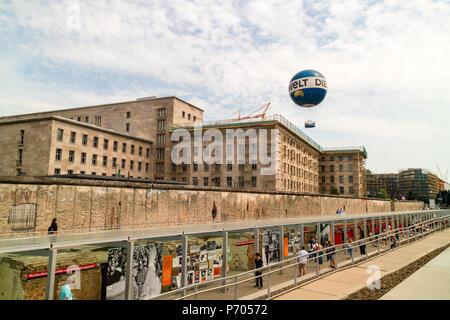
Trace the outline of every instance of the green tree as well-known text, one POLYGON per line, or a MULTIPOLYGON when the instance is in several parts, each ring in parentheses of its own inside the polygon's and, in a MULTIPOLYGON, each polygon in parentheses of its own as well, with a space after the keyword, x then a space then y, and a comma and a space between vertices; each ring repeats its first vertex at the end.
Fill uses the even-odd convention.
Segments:
POLYGON ((378 197, 383 199, 387 199, 388 197, 387 191, 385 189, 381 189, 378 194, 378 197))
POLYGON ((340 195, 340 194, 337 188, 335 187, 334 186, 331 190, 330 194, 336 195, 340 195))

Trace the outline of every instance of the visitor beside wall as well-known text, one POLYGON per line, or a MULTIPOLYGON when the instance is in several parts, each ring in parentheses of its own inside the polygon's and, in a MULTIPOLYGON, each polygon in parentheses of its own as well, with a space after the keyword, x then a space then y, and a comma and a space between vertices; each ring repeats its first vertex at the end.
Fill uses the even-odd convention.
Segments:
POLYGON ((52 221, 52 222, 49 228, 48 229, 48 234, 57 234, 58 228, 57 224, 57 220, 55 217, 52 221))
POLYGON ((299 265, 299 272, 300 276, 305 275, 306 273, 306 266, 308 258, 308 253, 309 252, 305 251, 305 246, 302 246, 302 250, 297 253, 299 265))
MULTIPOLYGON (((262 270, 257 270, 256 272, 255 270, 256 280, 256 285, 254 286, 255 288, 258 287, 261 289, 263 287, 262 270)), ((259 253, 255 253, 255 269, 262 268, 264 265, 259 253)))
POLYGON ((66 282, 66 284, 61 287, 60 294, 60 300, 72 300, 72 296, 71 287, 74 281, 74 278, 71 276, 69 276, 66 282))

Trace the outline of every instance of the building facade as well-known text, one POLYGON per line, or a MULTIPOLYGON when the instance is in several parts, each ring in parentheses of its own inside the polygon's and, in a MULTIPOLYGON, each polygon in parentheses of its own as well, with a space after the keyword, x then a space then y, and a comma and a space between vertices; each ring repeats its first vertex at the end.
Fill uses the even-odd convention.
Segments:
POLYGON ((434 198, 439 192, 439 178, 434 174, 428 170, 424 169, 416 168, 410 168, 405 170, 401 170, 398 174, 399 178, 399 191, 401 195, 405 197, 412 196, 423 197, 427 197, 434 198))
POLYGON ((152 141, 92 125, 57 116, 40 116, 22 120, 14 120, 0 122, 0 158, 3 164, 0 169, 0 175, 21 175, 40 176, 64 174, 81 174, 111 176, 119 175, 147 179, 153 178, 154 174, 152 147, 152 141))
POLYGON ((367 169, 366 176, 367 196, 372 197, 377 197, 383 188, 387 193, 389 198, 394 199, 400 199, 401 197, 399 191, 399 175, 394 173, 378 174, 372 173, 367 169))
POLYGON ((0 118, 1 143, 4 147, 0 157, 5 163, 0 175, 29 175, 78 174, 120 176, 182 182, 194 185, 210 187, 250 188, 311 193, 331 193, 334 187, 341 195, 365 196, 364 166, 367 153, 364 147, 336 148, 323 148, 280 114, 261 119, 231 120, 203 122, 203 110, 175 97, 154 98, 150 97, 126 102, 29 114, 0 118), (172 141, 172 135, 178 129, 187 130, 191 136, 190 151, 192 155, 203 154, 207 145, 202 146, 201 151, 194 143, 195 131, 194 124, 202 124, 202 135, 211 128, 225 137, 230 129, 237 134, 230 142, 224 139, 222 143, 222 154, 211 154, 222 163, 207 164, 197 160, 174 164, 171 157, 172 151, 179 141, 172 141), (252 150, 263 151, 270 159, 269 163, 252 157, 252 150), (245 158, 240 163, 237 158, 238 146, 243 140, 245 158), (227 154, 232 148, 236 156, 230 161, 227 154), (240 131, 245 137, 239 138, 240 131))

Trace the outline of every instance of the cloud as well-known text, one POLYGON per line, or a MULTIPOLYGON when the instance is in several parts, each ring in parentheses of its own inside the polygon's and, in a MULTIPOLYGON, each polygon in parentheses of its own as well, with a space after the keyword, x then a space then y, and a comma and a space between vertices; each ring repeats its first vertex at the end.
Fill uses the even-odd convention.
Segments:
MULTIPOLYGON (((311 1, 229 1, 212 3, 208 1, 75 1, 28 1, 16 0, 0 3, 0 40, 4 46, 0 51, 2 73, 0 77, 0 107, 3 114, 15 114, 19 106, 25 110, 52 109, 59 106, 100 104, 151 95, 178 95, 205 110, 205 119, 216 119, 217 115, 232 116, 239 110, 244 114, 267 102, 272 101, 271 113, 282 113, 300 127, 309 115, 292 103, 287 92, 288 80, 301 69, 317 69, 327 77, 329 87, 327 97, 315 112, 319 127, 308 133, 322 145, 363 143, 372 155, 381 154, 388 148, 385 139, 392 138, 391 143, 401 150, 413 150, 413 146, 437 146, 438 138, 448 138, 450 94, 447 88, 450 79, 448 57, 450 50, 450 5, 445 1, 311 1), (46 64, 45 68, 29 67, 46 64)), ((409 159, 399 155, 398 159, 387 161, 381 158, 375 165, 388 171, 407 164, 409 159)), ((450 159, 450 151, 440 149, 433 157, 450 159)), ((426 163, 435 161, 431 156, 421 155, 426 163)))

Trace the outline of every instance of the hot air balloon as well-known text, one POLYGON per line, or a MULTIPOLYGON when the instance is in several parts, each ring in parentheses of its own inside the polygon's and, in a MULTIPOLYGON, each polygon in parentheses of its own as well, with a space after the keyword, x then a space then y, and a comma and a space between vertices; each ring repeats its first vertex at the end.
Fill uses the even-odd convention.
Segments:
MULTIPOLYGON (((290 81, 289 86, 289 93, 292 100, 298 105, 303 108, 312 108, 322 102, 326 95, 327 91, 327 82, 325 77, 320 72, 313 70, 303 70, 294 75, 290 81)), ((309 120, 305 122, 305 128, 311 128, 315 127, 315 121, 309 120)))

